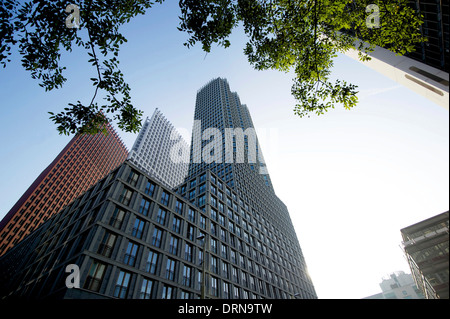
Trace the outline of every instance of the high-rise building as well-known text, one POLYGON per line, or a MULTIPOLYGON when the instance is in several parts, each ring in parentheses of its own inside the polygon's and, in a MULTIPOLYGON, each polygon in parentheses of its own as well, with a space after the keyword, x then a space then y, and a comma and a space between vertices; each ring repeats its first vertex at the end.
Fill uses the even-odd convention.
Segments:
MULTIPOLYGON (((224 193, 213 188, 202 209, 211 213, 214 230, 221 231, 223 225, 244 239, 241 258, 249 259, 259 269, 261 260, 255 257, 260 250, 274 262, 271 272, 284 283, 289 282, 294 285, 288 289, 292 295, 298 294, 304 298, 315 298, 316 294, 311 280, 308 275, 306 265, 287 207, 275 194, 255 131, 254 125, 247 106, 241 103, 238 94, 231 91, 226 79, 217 78, 211 81, 198 91, 197 96, 191 145, 191 156, 186 188, 186 194, 189 199, 195 195, 195 189, 189 190, 191 179, 209 170, 228 185, 235 193, 224 193), (253 225, 247 223, 244 216, 253 221, 253 225)), ((261 284, 271 287, 267 278, 261 284)))
POLYGON ((448 1, 433 0, 410 0, 408 4, 424 17, 421 32, 429 40, 416 45, 415 51, 404 56, 399 56, 385 48, 377 46, 374 52, 370 53, 371 60, 362 62, 359 59, 357 50, 346 51, 346 55, 358 61, 404 86, 432 101, 448 110, 449 108, 449 61, 448 59, 450 51, 449 32, 449 5, 448 1))
POLYGON ((399 271, 391 274, 387 277, 383 278, 381 283, 379 284, 382 292, 374 295, 363 298, 364 299, 424 299, 424 296, 421 291, 417 287, 411 274, 407 274, 403 271, 399 271))
POLYGON ((118 167, 126 158, 128 154, 127 149, 111 125, 107 124, 108 134, 84 135, 76 135, 71 140, 48 167, 42 172, 0 222, 0 256, 19 242, 50 217, 58 212, 105 176, 112 170, 118 167))
POLYGON ((432 217, 402 229, 401 233, 403 240, 402 245, 413 276, 416 283, 427 299, 449 299, 449 211, 432 217))
POLYGON ((189 147, 182 137, 173 126, 157 108, 151 118, 147 118, 127 158, 150 175, 153 176, 170 187, 175 187, 182 183, 187 174, 189 159, 189 147))
POLYGON ((193 151, 198 152, 197 130, 212 129, 201 135, 206 138, 209 133, 215 133, 217 149, 205 142, 200 152, 203 158, 192 157, 189 175, 178 187, 173 189, 129 160, 122 165, 44 224, 0 259, 0 297, 43 298, 123 298, 146 299, 258 299, 317 298, 313 284, 308 274, 305 261, 286 207, 276 196, 261 156, 256 160, 253 148, 260 150, 250 129, 246 138, 235 131, 236 153, 232 160, 225 158, 227 163, 220 163, 219 150, 233 148, 233 137, 228 146, 219 133, 231 127, 253 128, 248 110, 241 105, 236 93, 231 94, 226 79, 215 79, 198 92, 195 120, 206 123, 194 122, 193 151), (248 148, 249 159, 241 161, 239 147, 248 148), (71 276, 70 271, 76 271, 80 276, 71 276))

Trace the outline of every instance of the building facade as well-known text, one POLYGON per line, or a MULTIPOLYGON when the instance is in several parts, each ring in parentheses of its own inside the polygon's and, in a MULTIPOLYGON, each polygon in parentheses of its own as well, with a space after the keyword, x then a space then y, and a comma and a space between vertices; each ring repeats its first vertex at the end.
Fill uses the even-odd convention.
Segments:
POLYGON ((402 245, 411 270, 412 274, 417 285, 420 288, 427 299, 449 299, 449 212, 446 212, 405 228, 401 230, 403 240, 402 245))
POLYGON ((175 187, 182 183, 187 174, 189 159, 189 149, 188 145, 173 126, 157 108, 151 118, 147 118, 130 152, 128 159, 135 163, 137 166, 166 184, 170 187, 175 187))
POLYGON ((85 135, 76 135, 67 145, 54 160, 37 178, 5 216, 0 223, 0 256, 29 234, 46 220, 58 212, 114 169, 124 162, 128 154, 127 149, 111 125, 107 124, 107 134, 85 135))
MULTIPOLYGON (((213 299, 285 299, 296 298, 313 299, 317 298, 313 284, 308 274, 305 261, 286 207, 276 196, 262 160, 232 163, 195 162, 193 157, 188 176, 178 187, 173 189, 129 160, 44 224, 0 259, 0 295, 4 298, 18 297, 29 298, 79 298, 188 299, 208 298, 213 299), (79 269, 79 284, 72 288, 67 283, 70 274, 65 271, 66 267, 79 269)), ((237 94, 230 94, 228 84, 225 79, 215 79, 199 91, 196 110, 196 120, 207 120, 210 116, 215 120, 203 123, 199 130, 222 123, 224 130, 229 125, 252 126, 248 110, 239 105, 237 94), (222 91, 211 94, 210 113, 200 107, 204 93, 218 88, 222 91), (227 96, 233 100, 235 104, 226 104, 227 96), (223 100, 224 104, 212 102, 223 100)), ((223 145, 221 140, 218 149, 208 149, 204 154, 213 156, 223 145)), ((237 145, 246 145, 244 137, 242 143, 236 140, 237 145)))
POLYGON ((365 298, 363 299, 424 299, 424 296, 421 291, 417 287, 411 274, 407 274, 402 271, 398 271, 391 274, 387 277, 382 279, 380 286, 382 292, 365 298))
MULTIPOLYGON (((190 185, 189 179, 209 171, 225 182, 233 191, 235 195, 212 189, 209 206, 205 206, 206 211, 210 210, 212 216, 218 216, 213 222, 223 220, 225 216, 229 216, 227 227, 235 232, 247 242, 246 256, 259 267, 258 262, 254 260, 256 251, 261 251, 265 255, 278 261, 271 272, 278 278, 283 278, 289 282, 299 282, 298 291, 293 291, 293 295, 297 294, 302 298, 316 298, 316 294, 291 220, 286 206, 276 195, 265 163, 252 120, 247 106, 242 104, 237 93, 231 91, 227 79, 218 78, 211 81, 198 91, 197 96, 191 145, 190 162, 186 188, 190 185), (242 217, 246 215, 256 219, 256 224, 250 227, 242 217)), ((187 189, 185 194, 189 200, 194 194, 187 189)), ((219 224, 216 231, 221 231, 219 224)))
POLYGON ((127 161, 59 213, 48 220, 29 236, 0 258, 0 294, 3 299, 15 297, 35 299, 45 298, 88 299, 118 298, 123 299, 199 299, 205 281, 205 298, 237 299, 292 298, 297 294, 304 298, 314 298, 313 288, 296 264, 300 252, 291 251, 285 254, 289 247, 276 246, 275 242, 284 234, 275 233, 270 236, 271 228, 267 224, 267 233, 256 232, 263 220, 247 212, 242 214, 224 201, 224 207, 230 214, 216 214, 211 208, 213 194, 224 193, 239 202, 239 196, 216 175, 208 171, 191 180, 183 190, 189 193, 195 190, 196 195, 190 200, 181 194, 170 189, 142 171, 131 162, 127 161), (79 288, 68 288, 67 282, 70 274, 65 268, 74 264, 79 270, 79 288), (260 241, 261 245, 252 245, 252 241, 260 241), (206 275, 203 282, 203 270, 206 275))

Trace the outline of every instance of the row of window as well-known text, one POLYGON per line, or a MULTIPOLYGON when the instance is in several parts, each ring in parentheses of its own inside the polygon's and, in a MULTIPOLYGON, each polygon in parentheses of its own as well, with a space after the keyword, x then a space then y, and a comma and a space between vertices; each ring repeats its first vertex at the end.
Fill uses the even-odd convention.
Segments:
MULTIPOLYGON (((281 263, 285 267, 292 271, 293 269, 291 265, 292 259, 291 254, 284 254, 282 249, 276 249, 280 252, 280 256, 272 250, 276 247, 274 242, 267 237, 265 238, 270 247, 266 253, 266 247, 256 240, 245 231, 241 232, 241 228, 237 226, 230 220, 228 223, 228 230, 243 238, 246 242, 264 252, 264 254, 268 253, 270 257, 281 263), (288 260, 281 258, 283 254, 288 260)), ((215 223, 211 222, 211 234, 218 236, 220 231, 220 238, 225 241, 227 237, 225 230, 219 227, 215 223)), ((143 198, 141 201, 139 212, 147 216, 149 212, 150 202, 143 198)), ((130 202, 132 191, 125 188, 123 193, 120 198, 125 205, 130 202)), ((157 217, 157 222, 164 224, 167 212, 159 208, 157 217)), ((169 202, 169 193, 164 190, 162 190, 160 202, 167 206, 169 202)), ((176 213, 183 213, 183 203, 177 199, 175 206, 176 213)), ((200 214, 199 219, 200 228, 206 229, 206 218, 200 214)), ((239 215, 228 209, 229 218, 239 222, 239 215)), ((191 221, 195 222, 195 211, 189 208, 188 217, 191 221)), ((252 233, 252 228, 251 224, 242 219, 243 227, 252 233)), ((206 200, 205 194, 197 198, 200 205, 204 205, 206 200)), ((148 181, 146 189, 151 189, 150 193, 153 194, 155 186, 148 181)), ((223 215, 219 214, 219 221, 220 225, 225 226, 225 219, 223 215)), ((262 234, 258 232, 258 228, 254 226, 253 230, 258 237, 264 241, 262 234)), ((213 206, 219 206, 217 201, 214 196, 211 196, 211 202, 213 206)), ((212 219, 217 221, 217 211, 211 210, 212 219)), ((200 181, 204 182, 206 179, 206 174, 199 176, 200 181)), ((189 185, 194 187, 196 183, 194 179, 189 185)), ((231 205, 231 199, 227 197, 227 203, 231 205)), ((232 193, 233 199, 236 200, 236 194, 232 193)), ((233 202, 236 211, 238 206, 233 202)), ((174 219, 179 225, 181 221, 174 219)), ((215 186, 211 186, 214 193, 215 186)), ((247 213, 246 218, 251 218, 247 213)), ((241 199, 239 204, 243 204, 241 199)), ((178 226, 178 233, 180 226, 178 226)))
MULTIPOLYGON (((183 265, 181 284, 187 287, 194 287, 197 293, 178 287, 145 277, 120 269, 119 268, 117 278, 113 287, 112 296, 120 299, 130 298, 149 299, 153 298, 168 299, 199 299, 198 291, 200 291, 203 284, 203 277, 201 272, 198 272, 194 279, 194 271, 190 266, 183 265), (133 279, 139 281, 138 285, 138 289, 135 294, 130 288, 133 279), (158 292, 158 285, 162 286, 158 292)), ((266 291, 269 296, 275 298, 288 298, 287 293, 250 276, 249 290, 240 287, 214 276, 206 276, 205 281, 206 295, 226 299, 254 299, 261 298, 251 290, 266 291)), ((108 265, 98 261, 93 260, 87 277, 84 284, 84 288, 96 292, 100 291, 108 265)), ((176 261, 169 258, 166 263, 165 276, 167 280, 174 281, 176 265, 176 261)))

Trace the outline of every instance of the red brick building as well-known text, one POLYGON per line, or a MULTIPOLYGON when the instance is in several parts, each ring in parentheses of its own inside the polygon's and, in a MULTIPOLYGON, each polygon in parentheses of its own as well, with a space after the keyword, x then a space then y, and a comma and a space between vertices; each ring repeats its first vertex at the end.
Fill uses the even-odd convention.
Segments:
POLYGON ((42 172, 6 215, 0 223, 0 256, 24 238, 46 220, 55 214, 125 161, 128 155, 127 149, 110 124, 107 128, 109 134, 83 135, 76 135, 49 166, 42 172))

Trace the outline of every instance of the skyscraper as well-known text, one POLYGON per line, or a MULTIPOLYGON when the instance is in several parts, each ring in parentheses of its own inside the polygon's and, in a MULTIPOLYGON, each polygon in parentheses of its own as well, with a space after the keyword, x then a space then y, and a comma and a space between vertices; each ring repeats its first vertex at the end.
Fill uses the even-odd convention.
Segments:
POLYGON ((170 187, 175 187, 182 183, 187 174, 189 157, 189 150, 188 145, 173 126, 163 115, 157 108, 151 118, 147 118, 127 158, 150 175, 155 177, 170 187), (172 151, 178 151, 178 154, 171 154, 172 151))
MULTIPOLYGON (((217 78, 211 81, 197 92, 197 96, 191 145, 191 156, 186 188, 191 184, 190 179, 209 170, 223 180, 236 194, 219 192, 213 189, 204 209, 211 211, 212 216, 219 216, 219 223, 224 217, 222 213, 228 216, 228 228, 241 234, 246 242, 243 256, 259 268, 259 260, 255 259, 256 249, 274 259, 274 266, 272 270, 277 278, 283 278, 283 282, 296 283, 295 287, 291 287, 291 294, 299 293, 302 297, 315 298, 315 293, 295 231, 286 206, 275 194, 255 131, 254 125, 247 106, 241 103, 238 94, 231 91, 226 79, 217 78), (244 216, 256 222, 250 227, 244 220, 243 226, 238 226, 244 216), (226 203, 224 208, 221 201, 226 203)), ((264 282, 270 288, 269 282, 264 282)))
POLYGON ((210 82, 198 92, 193 135, 193 151, 188 176, 179 186, 173 189, 127 159, 123 164, 45 223, 0 259, 0 297, 43 298, 115 298, 138 299, 266 299, 317 298, 312 282, 308 274, 305 261, 286 207, 275 195, 256 137, 252 132, 253 125, 247 108, 240 103, 238 95, 230 91, 227 81, 219 78, 210 82), (67 286, 66 266, 79 270, 79 281, 71 287, 67 286), (245 129, 247 135, 242 136, 236 128, 245 129), (243 161, 240 147, 248 158, 243 161), (221 131, 229 137, 227 142, 221 131))
POLYGON ((46 220, 55 214, 105 176, 112 170, 118 167, 126 158, 128 151, 111 125, 107 124, 108 135, 101 134, 91 135, 76 135, 72 139, 49 166, 42 172, 0 222, 0 256, 29 234, 46 220))

